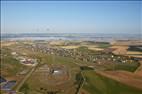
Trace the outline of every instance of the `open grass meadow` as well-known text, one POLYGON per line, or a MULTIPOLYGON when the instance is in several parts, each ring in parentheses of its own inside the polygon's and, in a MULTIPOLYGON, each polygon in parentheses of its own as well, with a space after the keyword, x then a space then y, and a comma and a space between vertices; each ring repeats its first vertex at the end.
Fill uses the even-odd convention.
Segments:
POLYGON ((142 90, 141 90, 131 87, 125 85, 113 80, 102 76, 96 73, 94 72, 96 71, 84 71, 83 74, 85 78, 85 81, 83 85, 83 89, 84 89, 88 92, 90 93, 88 94, 141 94, 142 92, 142 90))
POLYGON ((9 49, 5 48, 1 49, 1 59, 0 57, 1 61, 1 69, 0 67, 2 76, 7 77, 17 75, 15 74, 21 70, 21 69, 25 67, 24 65, 23 67, 22 63, 21 65, 19 61, 14 58, 11 54, 11 51, 9 49))

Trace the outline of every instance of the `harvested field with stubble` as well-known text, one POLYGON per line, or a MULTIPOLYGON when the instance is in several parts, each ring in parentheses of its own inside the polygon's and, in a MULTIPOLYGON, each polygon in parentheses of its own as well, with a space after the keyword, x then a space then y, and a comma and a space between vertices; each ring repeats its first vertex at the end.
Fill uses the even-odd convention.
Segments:
POLYGON ((124 55, 136 57, 142 57, 142 52, 138 51, 130 51, 128 50, 129 46, 121 46, 117 45, 119 46, 114 45, 109 48, 113 48, 117 49, 113 51, 114 54, 119 55, 124 55))
POLYGON ((115 54, 122 54, 122 55, 127 53, 128 46, 115 46, 115 45, 109 48, 113 48, 117 49, 112 52, 115 54))

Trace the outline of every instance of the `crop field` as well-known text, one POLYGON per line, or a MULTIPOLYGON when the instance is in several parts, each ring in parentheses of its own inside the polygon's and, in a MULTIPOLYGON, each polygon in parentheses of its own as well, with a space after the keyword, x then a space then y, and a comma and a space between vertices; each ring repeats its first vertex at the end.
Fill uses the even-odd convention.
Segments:
POLYGON ((96 73, 94 72, 96 71, 85 71, 83 72, 85 79, 85 81, 82 88, 86 90, 89 94, 141 94, 142 90, 141 90, 134 88, 133 88, 129 86, 127 86, 111 79, 104 77, 96 73))
POLYGON ((4 48, 2 49, 1 50, 1 55, 2 53, 0 60, 1 58, 1 75, 2 75, 9 78, 9 77, 16 76, 16 74, 24 68, 26 68, 26 67, 20 64, 19 61, 12 57, 14 56, 11 55, 11 51, 9 49, 5 48, 4 48))

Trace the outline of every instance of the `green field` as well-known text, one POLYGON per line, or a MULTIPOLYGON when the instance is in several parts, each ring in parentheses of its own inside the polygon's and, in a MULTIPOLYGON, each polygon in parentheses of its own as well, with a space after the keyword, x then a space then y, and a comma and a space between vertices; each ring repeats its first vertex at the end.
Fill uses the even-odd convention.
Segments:
POLYGON ((142 94, 142 90, 138 90, 138 89, 127 86, 118 82, 102 76, 96 73, 94 72, 96 71, 85 71, 83 72, 85 79, 85 83, 84 81, 83 89, 84 89, 91 94, 142 94))
POLYGON ((104 68, 104 70, 105 70, 109 71, 107 70, 111 71, 122 70, 132 72, 133 72, 141 65, 137 62, 132 62, 134 63, 113 63, 105 64, 99 65, 101 66, 97 68, 104 68))
POLYGON ((14 58, 11 54, 11 51, 9 49, 3 48, 5 49, 1 49, 1 59, 0 57, 1 61, 1 69, 0 67, 2 74, 2 76, 7 77, 11 76, 15 76, 17 72, 22 71, 20 70, 26 67, 21 64, 20 63, 19 61, 14 58))
POLYGON ((100 44, 102 43, 98 44, 98 47, 101 48, 107 48, 111 46, 110 44, 106 43, 102 44, 104 43, 100 44))

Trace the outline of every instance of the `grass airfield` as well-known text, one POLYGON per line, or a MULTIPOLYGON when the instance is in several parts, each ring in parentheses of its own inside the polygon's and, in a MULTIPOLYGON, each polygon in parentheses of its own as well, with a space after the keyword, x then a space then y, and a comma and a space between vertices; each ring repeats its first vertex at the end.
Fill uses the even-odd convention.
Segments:
MULTIPOLYGON (((13 51, 17 52, 21 55, 23 55, 23 53, 28 57, 32 58, 36 58, 38 61, 38 65, 36 66, 34 71, 21 87, 20 86, 19 92, 23 92, 25 94, 49 94, 54 92, 56 94, 77 94, 78 91, 78 94, 141 94, 142 90, 127 84, 120 81, 118 81, 107 76, 97 73, 97 71, 100 71, 105 73, 107 71, 111 71, 115 73, 118 73, 114 71, 122 70, 126 72, 130 72, 132 73, 140 66, 139 64, 134 62, 132 63, 124 63, 120 64, 108 63, 97 64, 90 62, 83 61, 69 57, 65 57, 52 54, 46 54, 39 51, 32 51, 31 49, 27 48, 26 48, 24 43, 20 42, 20 43, 9 45, 7 47, 6 43, 2 48, 2 58, 2 68, 1 68, 3 77, 12 78, 16 80, 17 80, 17 86, 14 87, 13 90, 17 90, 16 89, 18 85, 26 75, 27 74, 20 76, 16 76, 17 73, 26 68, 31 69, 30 67, 24 66, 20 64, 19 65, 19 61, 17 61, 9 54, 13 51), (62 66, 66 67, 60 70, 62 70, 66 73, 67 71, 67 74, 59 74, 59 79, 56 79, 56 75, 54 78, 54 74, 50 74, 49 70, 47 73, 47 69, 56 67, 57 66, 62 66), (47 67, 45 71, 39 71, 42 67, 47 66, 47 67), (86 66, 88 68, 81 69, 82 66, 86 66), (93 66, 93 68, 89 68, 89 66, 93 66), (6 68, 5 66, 10 66, 6 68), (78 74, 80 74, 79 76, 78 78, 78 74), (81 80, 83 77, 83 81, 81 80), (9 71, 6 70, 8 69, 9 71)), ((81 51, 85 53, 95 53, 92 50, 88 49, 84 50, 79 48, 79 51, 81 51)), ((104 46, 102 47, 95 45, 93 46, 102 49, 109 47, 108 45, 100 44, 104 46)), ((69 47, 69 49, 77 49, 76 47, 72 46, 73 48, 69 47)), ((55 45, 57 47, 62 47, 58 45, 59 46, 55 45)), ((142 77, 140 76, 139 76, 141 80, 142 77)))

